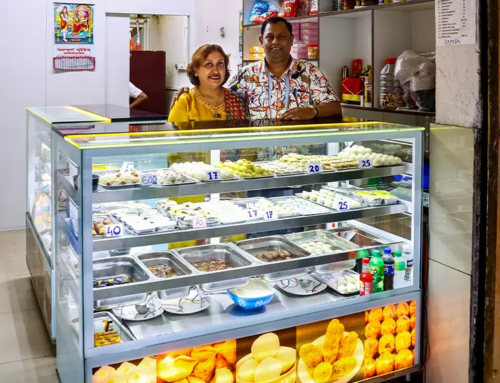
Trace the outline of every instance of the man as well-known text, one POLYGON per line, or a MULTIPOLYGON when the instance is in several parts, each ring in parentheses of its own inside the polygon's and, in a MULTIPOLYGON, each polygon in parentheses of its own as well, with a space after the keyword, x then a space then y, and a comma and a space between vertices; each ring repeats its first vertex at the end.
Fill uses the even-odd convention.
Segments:
MULTIPOLYGON (((247 103, 251 119, 266 119, 275 118, 287 120, 307 120, 320 117, 342 116, 342 111, 339 100, 323 73, 311 63, 305 61, 293 59, 290 54, 294 39, 292 26, 286 19, 279 17, 273 17, 264 22, 261 27, 261 35, 259 39, 265 51, 265 59, 245 67, 229 80, 226 86, 238 94, 247 103)), ((174 103, 179 94, 185 93, 186 89, 182 89, 174 99, 174 103)))
POLYGON ((131 110, 132 109, 136 107, 140 104, 148 99, 148 97, 143 91, 136 87, 133 83, 129 82, 129 97, 134 100, 133 101, 129 106, 131 110))

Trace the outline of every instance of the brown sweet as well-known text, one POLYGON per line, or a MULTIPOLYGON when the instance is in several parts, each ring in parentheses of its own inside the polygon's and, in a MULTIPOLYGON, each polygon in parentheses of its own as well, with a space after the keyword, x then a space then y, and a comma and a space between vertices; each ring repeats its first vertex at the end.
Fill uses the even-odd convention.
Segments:
POLYGON ((410 331, 410 319, 406 316, 402 316, 397 320, 396 325, 396 331, 398 334, 405 331, 410 331))
POLYGON ((334 363, 333 364, 333 372, 332 374, 336 376, 343 376, 349 373, 356 367, 357 363, 357 359, 353 357, 343 357, 345 358, 341 358, 334 363))
POLYGON ((409 306, 406 302, 402 302, 397 305, 396 314, 398 318, 402 317, 403 316, 409 316, 409 310, 410 310, 409 306))
POLYGON ((304 345, 300 348, 299 353, 300 357, 309 368, 314 368, 320 364, 323 360, 323 355, 322 351, 311 343, 309 343, 304 345))
POLYGON ((392 353, 395 347, 395 339, 393 335, 392 334, 389 334, 382 336, 379 342, 379 346, 378 350, 381 355, 385 353, 392 353))
POLYGON ((364 377, 365 379, 370 378, 375 376, 376 372, 376 363, 374 359, 370 357, 366 357, 364 361, 364 377))
POLYGON ((365 328, 365 337, 368 338, 373 338, 377 339, 380 336, 381 332, 381 325, 379 321, 373 321, 368 323, 368 324, 365 328))
POLYGON ((365 341, 365 349, 364 353, 366 358, 372 358, 378 353, 378 349, 379 343, 377 339, 373 338, 367 338, 365 341))
POLYGON ((395 358, 395 369, 397 370, 412 367, 414 363, 414 357, 411 351, 407 349, 404 349, 399 352, 395 358))
POLYGON ((357 346, 358 338, 358 334, 355 332, 351 332, 341 340, 338 353, 338 359, 342 358, 343 357, 352 357, 354 354, 355 350, 357 346))
POLYGON ((377 308, 372 310, 371 309, 369 316, 369 322, 376 320, 380 322, 383 321, 384 317, 383 316, 383 309, 381 308, 377 308))
POLYGON ((396 322, 395 320, 391 318, 388 318, 384 320, 381 326, 381 334, 383 335, 390 334, 394 334, 396 329, 396 322))
POLYGON ((395 341, 396 346, 396 350, 398 353, 402 350, 405 349, 409 349, 409 348, 411 344, 411 335, 409 332, 405 331, 396 336, 396 343, 395 341))
POLYGON ((329 324, 326 331, 323 352, 324 361, 328 362, 332 365, 337 359, 339 346, 344 334, 344 325, 340 323, 337 319, 333 319, 329 324))
POLYGON ((410 315, 415 315, 417 311, 417 307, 415 299, 414 301, 411 301, 410 306, 410 315))
POLYGON ((391 305, 386 306, 383 311, 383 315, 384 319, 394 319, 396 316, 396 309, 395 305, 391 304, 391 305))
POLYGON ((378 358, 376 362, 376 371, 377 375, 381 375, 392 372, 394 369, 394 356, 390 353, 385 353, 378 358))

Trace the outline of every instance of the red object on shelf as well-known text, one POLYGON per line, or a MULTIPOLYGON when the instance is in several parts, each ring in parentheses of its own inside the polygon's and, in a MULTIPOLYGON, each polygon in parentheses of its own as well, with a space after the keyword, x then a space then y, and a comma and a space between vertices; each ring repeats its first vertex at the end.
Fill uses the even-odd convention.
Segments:
POLYGON ((352 76, 356 78, 359 77, 360 77, 362 70, 362 59, 355 59, 354 61, 353 59, 352 70, 352 76))
POLYGON ((369 270, 369 263, 370 259, 368 258, 363 258, 362 261, 362 272, 360 276, 360 281, 361 283, 360 296, 372 294, 373 292, 373 277, 370 271, 369 270))
POLYGON ((365 87, 364 86, 364 80, 357 78, 344 78, 342 81, 342 102, 355 103, 360 104, 361 100, 361 96, 363 96, 365 87))
POLYGON ((159 114, 167 114, 166 89, 165 85, 166 79, 166 53, 163 51, 133 51, 130 60, 130 80, 133 84, 144 92, 148 96, 148 100, 138 105, 137 109, 159 114))

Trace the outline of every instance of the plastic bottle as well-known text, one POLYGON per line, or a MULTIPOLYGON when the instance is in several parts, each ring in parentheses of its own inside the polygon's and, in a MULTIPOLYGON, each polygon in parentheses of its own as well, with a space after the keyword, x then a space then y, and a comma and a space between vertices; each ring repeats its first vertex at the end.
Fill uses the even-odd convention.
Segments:
POLYGON ((373 97, 372 80, 372 76, 371 71, 365 78, 364 87, 365 85, 364 100, 364 106, 367 107, 372 107, 373 105, 373 97))
POLYGON ((360 294, 361 296, 366 295, 368 295, 373 293, 373 277, 370 271, 370 259, 368 258, 363 258, 362 261, 362 271, 360 277, 361 286, 360 290, 360 294))
POLYGON ((405 244, 403 247, 402 256, 406 263, 405 274, 405 284, 408 285, 412 285, 413 283, 413 257, 412 250, 410 246, 405 244))
POLYGON ((385 65, 382 70, 380 74, 379 103, 380 108, 389 109, 395 109, 395 106, 393 102, 394 94, 394 76, 395 66, 397 59, 395 58, 387 58, 385 61, 385 65))
POLYGON ((384 248, 384 253, 382 257, 382 258, 384 262, 384 291, 390 290, 394 289, 394 263, 395 261, 391 253, 392 253, 391 248, 388 247, 384 248))
POLYGON ((395 251, 394 256, 395 263, 394 266, 394 288, 396 289, 401 288, 405 286, 405 280, 404 282, 405 276, 406 263, 405 261, 402 257, 402 252, 400 251, 395 251))
POLYGON ((370 265, 370 270, 372 274, 373 278, 373 293, 380 292, 384 290, 384 262, 382 258, 381 259, 381 254, 380 250, 376 249, 372 251, 372 257, 369 263, 370 265))

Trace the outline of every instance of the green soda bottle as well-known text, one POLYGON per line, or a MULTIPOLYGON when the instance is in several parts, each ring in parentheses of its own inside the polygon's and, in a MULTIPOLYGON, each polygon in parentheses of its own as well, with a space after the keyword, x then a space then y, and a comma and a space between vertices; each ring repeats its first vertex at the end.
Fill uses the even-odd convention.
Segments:
POLYGON ((369 264, 370 266, 370 271, 373 276, 373 293, 384 291, 384 262, 381 256, 380 250, 376 249, 372 251, 372 257, 369 264))

